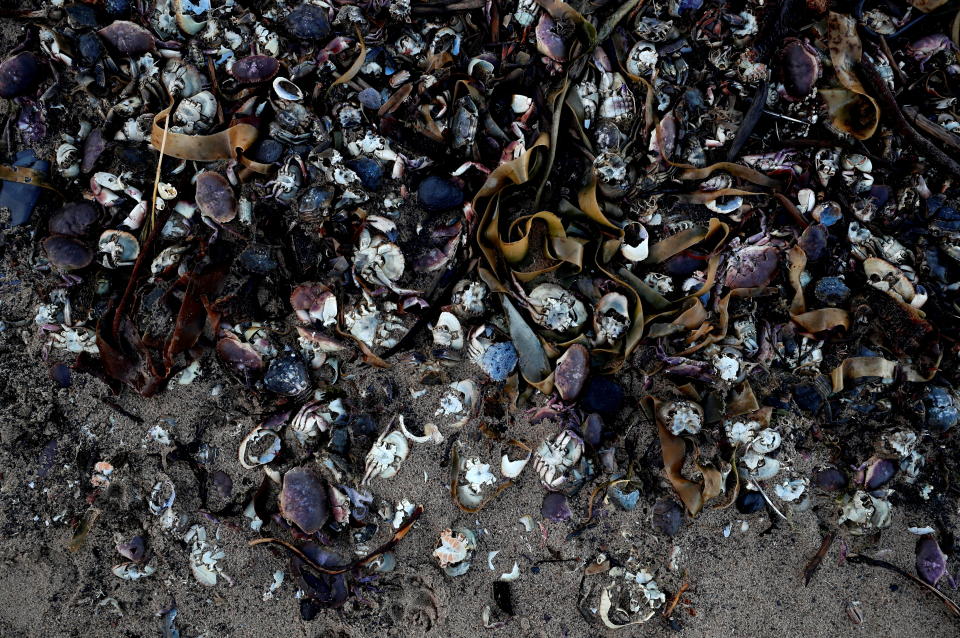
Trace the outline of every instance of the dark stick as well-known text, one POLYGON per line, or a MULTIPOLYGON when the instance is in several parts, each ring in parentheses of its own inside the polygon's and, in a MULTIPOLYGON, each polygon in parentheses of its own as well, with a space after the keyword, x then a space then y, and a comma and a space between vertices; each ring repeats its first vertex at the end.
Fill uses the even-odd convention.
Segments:
POLYGON ((894 127, 900 134, 915 145, 922 154, 929 157, 955 176, 960 176, 960 164, 946 154, 910 125, 897 103, 896 98, 877 71, 875 67, 860 62, 858 66, 861 74, 875 94, 881 105, 882 109, 891 120, 894 127))

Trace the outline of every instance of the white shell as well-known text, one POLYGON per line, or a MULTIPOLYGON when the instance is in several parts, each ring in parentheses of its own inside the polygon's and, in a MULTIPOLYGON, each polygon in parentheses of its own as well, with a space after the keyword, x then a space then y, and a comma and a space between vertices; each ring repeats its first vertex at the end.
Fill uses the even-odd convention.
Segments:
POLYGON ((298 102, 304 99, 303 91, 293 82, 287 78, 283 77, 276 77, 273 81, 273 89, 277 96, 284 100, 298 102))
POLYGON ((507 478, 515 478, 520 475, 520 474, 531 459, 532 453, 528 453, 527 457, 519 460, 510 460, 508 455, 504 454, 501 459, 501 463, 500 470, 502 475, 507 478))
POLYGON ((247 469, 252 469, 258 466, 267 464, 275 459, 280 450, 281 444, 281 439, 278 433, 272 429, 257 426, 242 439, 238 451, 238 459, 242 466, 247 469), (252 444, 269 437, 273 439, 264 453, 257 456, 247 452, 247 448, 252 444))

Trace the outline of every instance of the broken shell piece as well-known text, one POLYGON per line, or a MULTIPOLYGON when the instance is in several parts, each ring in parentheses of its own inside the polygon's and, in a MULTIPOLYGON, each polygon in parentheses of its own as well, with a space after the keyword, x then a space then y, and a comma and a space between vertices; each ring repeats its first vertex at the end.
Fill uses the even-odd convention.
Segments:
POLYGON ((283 77, 276 77, 273 81, 273 89, 276 95, 283 100, 298 102, 303 100, 304 96, 303 92, 295 83, 288 79, 283 77))
POLYGON ((567 290, 556 284, 545 283, 538 286, 531 292, 528 299, 533 320, 540 326, 559 333, 564 333, 574 331, 584 323, 587 317, 587 312, 583 303, 567 290))
POLYGON ((458 528, 454 530, 446 529, 441 532, 437 546, 432 554, 437 560, 440 566, 449 576, 454 577, 464 574, 470 568, 470 560, 476 548, 476 536, 471 530, 464 528, 458 528))
POLYGON ((272 429, 258 426, 243 438, 239 446, 238 455, 239 461, 244 468, 251 469, 272 462, 279 452, 281 445, 281 439, 278 433, 272 429))
POLYGON ((808 486, 808 480, 804 478, 786 479, 774 486, 774 492, 780 499, 786 502, 795 502, 804 494, 808 486))
POLYGON ((598 613, 603 624, 608 628, 617 629, 634 624, 642 624, 654 616, 657 609, 666 602, 665 594, 661 592, 651 573, 643 568, 635 574, 617 566, 608 572, 615 579, 601 591, 598 607, 598 613))
POLYGON ((199 525, 193 525, 184 537, 184 541, 191 544, 191 549, 189 557, 189 564, 192 572, 197 581, 206 586, 216 586, 219 576, 223 576, 229 583, 230 581, 217 563, 225 557, 225 553, 213 543, 207 540, 206 529, 199 525))
POLYGON ((514 562, 513 566, 510 572, 504 573, 500 575, 499 580, 501 581, 510 582, 518 580, 520 576, 520 569, 518 563, 514 562))
POLYGON ((674 435, 689 434, 697 434, 703 428, 703 409, 698 405, 689 401, 665 402, 659 406, 659 417, 674 435))
POLYGON ((156 568, 151 565, 142 565, 136 562, 131 561, 126 563, 119 564, 112 567, 112 573, 119 578, 126 580, 138 580, 142 578, 148 577, 156 572, 156 568))
POLYGON ((305 284, 295 287, 290 296, 290 303, 299 320, 307 323, 328 326, 337 324, 338 306, 336 297, 330 289, 325 286, 317 284, 305 284))
POLYGON ((137 259, 140 253, 139 243, 135 236, 125 231, 117 230, 107 230, 102 233, 98 242, 98 251, 103 255, 101 260, 104 266, 111 268, 132 265, 137 259))
POLYGON ((396 475, 402 462, 406 459, 409 452, 409 447, 405 437, 400 431, 392 431, 384 434, 375 442, 367 456, 366 463, 366 472, 361 484, 366 484, 371 478, 391 478, 396 475))
POLYGON ((484 486, 496 484, 496 477, 490 470, 490 464, 482 463, 479 458, 464 459, 461 463, 461 470, 464 474, 464 480, 458 487, 458 497, 461 504, 470 508, 477 508, 484 500, 484 486))
POLYGON ((501 464, 500 469, 503 476, 510 479, 515 478, 522 472, 532 457, 532 452, 529 452, 526 458, 515 460, 510 460, 508 455, 504 454, 501 459, 501 464))
POLYGON ((748 449, 741 459, 742 465, 742 470, 741 474, 745 474, 749 478, 760 481, 767 480, 774 477, 781 470, 781 464, 777 459, 761 454, 752 449, 748 449))
POLYGON ((435 424, 428 423, 423 426, 423 430, 424 434, 420 437, 413 434, 406 428, 403 415, 398 415, 399 429, 407 439, 415 443, 429 443, 438 444, 442 442, 444 437, 435 424))
POLYGON ((430 328, 433 335, 434 343, 441 347, 448 347, 458 350, 462 349, 464 345, 464 337, 463 330, 459 321, 455 315, 445 311, 440 313, 436 324, 430 328))
POLYGON ((613 291, 603 296, 599 301, 595 309, 593 319, 596 343, 600 344, 613 345, 621 339, 627 332, 631 325, 627 296, 613 291))

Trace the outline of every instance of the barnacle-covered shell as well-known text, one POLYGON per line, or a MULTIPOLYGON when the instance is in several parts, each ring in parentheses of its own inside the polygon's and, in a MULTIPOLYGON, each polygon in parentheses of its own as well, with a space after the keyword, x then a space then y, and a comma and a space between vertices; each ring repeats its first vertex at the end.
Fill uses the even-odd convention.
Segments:
POLYGON ((625 336, 631 325, 628 300, 625 295, 615 292, 610 292, 603 296, 599 301, 594 311, 593 320, 596 343, 612 345, 625 336))
POLYGON ((530 294, 529 299, 532 317, 537 324, 545 328, 561 333, 565 333, 578 329, 585 321, 587 317, 587 312, 583 303, 567 290, 556 284, 546 283, 538 285, 530 294))
POLYGON ((474 281, 463 279, 455 285, 451 295, 452 311, 462 318, 474 318, 483 315, 487 309, 486 301, 488 294, 488 289, 482 281, 474 281))
POLYGON ((431 330, 435 344, 442 347, 448 347, 458 350, 463 349, 465 341, 463 329, 459 321, 455 315, 449 312, 443 311, 439 316, 435 325, 431 326, 431 330))
POLYGON ((366 463, 366 472, 363 480, 364 484, 373 478, 391 478, 396 475, 402 462, 406 459, 409 452, 409 447, 405 436, 399 431, 385 433, 375 442, 367 456, 366 463))
POLYGON ((702 408, 697 404, 690 401, 675 401, 659 404, 659 418, 674 435, 689 434, 697 434, 702 429, 704 416, 702 408))
POLYGON ((103 256, 102 261, 104 265, 110 268, 131 265, 135 262, 140 253, 140 246, 136 237, 129 232, 118 230, 107 230, 102 233, 98 242, 98 250, 103 256))

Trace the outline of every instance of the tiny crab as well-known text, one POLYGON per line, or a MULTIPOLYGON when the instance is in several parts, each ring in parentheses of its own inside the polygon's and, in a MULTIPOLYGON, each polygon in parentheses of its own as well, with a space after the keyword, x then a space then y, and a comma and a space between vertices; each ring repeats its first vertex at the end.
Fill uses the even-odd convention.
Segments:
POLYGON ((538 474, 543 485, 549 490, 557 491, 569 481, 569 473, 579 462, 583 454, 584 444, 580 436, 571 430, 566 429, 561 432, 551 441, 544 441, 537 450, 534 461, 534 467, 538 474))
POLYGON ((92 329, 81 326, 71 327, 61 323, 61 329, 58 331, 51 331, 49 334, 48 345, 60 349, 75 353, 85 352, 89 354, 98 354, 99 352, 96 342, 96 334, 92 329))
POLYGON ((305 170, 300 159, 296 155, 288 158, 278 172, 275 178, 266 184, 271 196, 282 202, 287 203, 291 202, 297 195, 302 183, 305 170))
POLYGON ((375 442, 367 456, 366 465, 366 472, 361 484, 366 484, 373 478, 391 478, 396 475, 402 462, 406 459, 409 452, 408 444, 405 437, 399 430, 386 432, 375 442))

